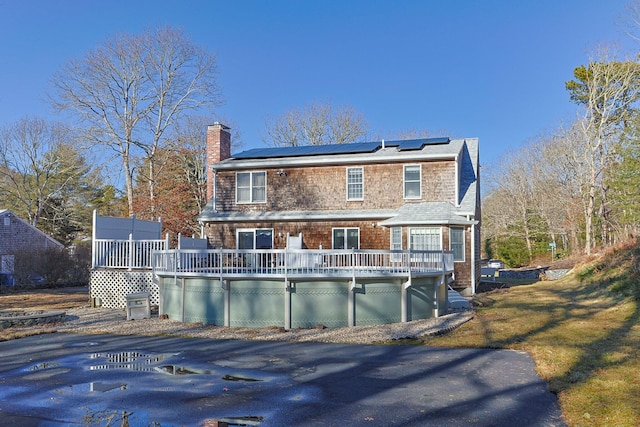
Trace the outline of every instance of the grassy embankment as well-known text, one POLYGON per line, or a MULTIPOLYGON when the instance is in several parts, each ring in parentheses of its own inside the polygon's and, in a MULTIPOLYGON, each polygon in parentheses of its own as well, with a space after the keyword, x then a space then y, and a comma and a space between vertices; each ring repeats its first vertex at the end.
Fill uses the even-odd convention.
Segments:
POLYGON ((576 266, 571 274, 561 280, 517 286, 480 295, 476 298, 477 316, 471 321, 446 336, 426 338, 421 342, 426 345, 468 347, 501 348, 527 351, 534 358, 539 375, 549 383, 550 390, 558 395, 565 420, 572 426, 640 426, 640 241, 634 241, 609 250, 596 260, 576 266))

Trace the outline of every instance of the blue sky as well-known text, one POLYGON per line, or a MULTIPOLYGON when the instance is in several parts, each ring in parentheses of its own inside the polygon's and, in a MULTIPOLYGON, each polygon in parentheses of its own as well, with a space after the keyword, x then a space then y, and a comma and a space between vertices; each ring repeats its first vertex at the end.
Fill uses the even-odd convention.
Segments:
POLYGON ((362 113, 368 123, 372 137, 388 139, 405 130, 428 130, 436 136, 479 137, 482 164, 490 164, 543 132, 553 129, 575 117, 575 106, 570 103, 563 83, 572 78, 572 69, 587 61, 588 54, 596 44, 613 41, 630 45, 619 24, 626 0, 521 0, 384 1, 378 0, 271 1, 55 0, 0 0, 0 126, 5 126, 25 116, 35 115, 55 119, 44 98, 52 75, 70 58, 77 58, 112 35, 123 31, 135 33, 164 24, 183 28, 194 42, 218 54, 219 83, 225 102, 214 119, 225 118, 239 128, 246 148, 262 147, 266 119, 317 101, 349 106, 362 113))

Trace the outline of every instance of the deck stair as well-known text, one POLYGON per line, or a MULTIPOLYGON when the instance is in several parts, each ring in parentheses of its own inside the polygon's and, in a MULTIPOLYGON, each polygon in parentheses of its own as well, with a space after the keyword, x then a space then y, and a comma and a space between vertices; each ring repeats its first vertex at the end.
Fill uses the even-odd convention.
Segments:
POLYGON ((471 306, 469 300, 461 295, 461 294, 450 287, 449 286, 448 293, 449 309, 452 311, 465 309, 469 309, 471 306))

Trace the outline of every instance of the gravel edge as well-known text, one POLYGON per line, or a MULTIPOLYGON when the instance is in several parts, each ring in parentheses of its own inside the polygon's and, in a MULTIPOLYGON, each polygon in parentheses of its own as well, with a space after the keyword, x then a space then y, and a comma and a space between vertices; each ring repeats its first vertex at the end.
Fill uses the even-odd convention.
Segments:
POLYGON ((82 307, 66 310, 66 319, 63 323, 15 328, 16 331, 37 331, 41 333, 61 332, 74 333, 185 337, 217 339, 232 339, 262 341, 308 342, 367 344, 395 341, 405 339, 414 339, 426 336, 440 335, 450 332, 473 318, 476 313, 472 310, 459 311, 436 318, 418 320, 402 323, 333 328, 294 329, 287 331, 277 327, 256 328, 215 326, 196 323, 186 323, 160 318, 154 314, 150 319, 127 320, 125 310, 82 307))

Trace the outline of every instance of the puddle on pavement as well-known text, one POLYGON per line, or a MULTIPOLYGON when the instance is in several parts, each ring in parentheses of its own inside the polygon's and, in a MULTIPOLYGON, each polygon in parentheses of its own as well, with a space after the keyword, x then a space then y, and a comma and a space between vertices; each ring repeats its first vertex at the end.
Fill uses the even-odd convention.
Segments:
POLYGON ((208 375, 216 373, 212 370, 205 370, 183 367, 185 366, 169 365, 165 365, 154 368, 156 371, 172 375, 208 375))
MULTIPOLYGON (((223 411, 234 414, 235 408, 228 402, 242 403, 247 401, 247 390, 271 386, 280 382, 287 383, 286 376, 272 375, 253 368, 257 363, 249 363, 250 369, 242 369, 241 365, 232 368, 209 363, 202 364, 190 362, 180 366, 181 361, 187 361, 187 353, 179 351, 163 353, 148 351, 96 351, 91 349, 82 353, 41 361, 32 361, 18 370, 6 388, 0 390, 0 411, 4 410, 3 402, 19 397, 21 403, 18 412, 38 414, 47 412, 49 408, 54 408, 79 425, 128 426, 159 426, 157 415, 147 408, 149 402, 138 402, 122 405, 129 397, 148 387, 154 391, 163 390, 173 394, 177 389, 175 383, 187 380, 197 388, 205 390, 215 384, 226 383, 225 392, 234 389, 225 395, 223 411), (78 376, 79 382, 71 383, 58 379, 70 372, 78 376), (135 375, 131 376, 130 371, 154 373, 153 377, 135 375), (37 380, 42 390, 34 386, 35 381, 26 385, 25 380, 37 380), (33 387, 30 400, 24 397, 29 387, 33 387), (186 377, 172 379, 168 375, 186 377), (256 381, 262 384, 252 386, 256 381), (231 382, 237 383, 235 388, 231 382)), ((221 426, 256 426, 264 424, 265 417, 256 415, 241 416, 236 414, 215 420, 221 426)), ((188 414, 184 422, 188 425, 202 425, 196 414, 188 414)), ((294 401, 303 401, 306 397, 297 392, 294 401)), ((45 425, 57 426, 56 420, 45 425)), ((221 399, 217 395, 215 404, 220 404, 221 399)), ((84 342, 85 347, 93 345, 89 342, 84 342)))
POLYGON ((90 366, 89 370, 104 370, 121 369, 139 372, 151 372, 156 370, 156 367, 151 366, 168 358, 174 356, 179 353, 155 354, 150 354, 138 352, 119 352, 115 353, 94 353, 89 355, 89 359, 104 359, 106 363, 90 366))
POLYGON ((97 346, 101 344, 102 343, 96 342, 81 342, 77 343, 72 343, 66 346, 69 347, 73 348, 76 347, 86 347, 97 346))
POLYGON ((245 377, 232 375, 224 375, 221 379, 226 381, 241 382, 259 382, 264 380, 245 377))
POLYGON ((131 412, 115 410, 105 410, 91 411, 90 408, 83 417, 83 425, 94 426, 104 425, 107 426, 130 426, 132 421, 131 416, 134 414, 131 412))
POLYGON ((205 426, 210 424, 207 423, 211 421, 211 425, 228 426, 256 426, 260 424, 264 420, 264 416, 242 416, 238 417, 226 417, 215 420, 205 420, 205 426), (217 424, 213 423, 217 422, 217 424))
POLYGON ((61 366, 61 363, 57 362, 43 362, 32 366, 27 369, 30 371, 36 371, 50 368, 57 367, 61 366))
POLYGON ((91 383, 76 384, 54 390, 59 396, 85 396, 91 392, 98 393, 108 393, 110 392, 126 390, 128 386, 126 383, 120 382, 89 382, 91 383))
POLYGON ((95 392, 109 392, 115 390, 127 390, 127 384, 123 383, 112 383, 94 382, 90 382, 89 385, 89 390, 95 392))

